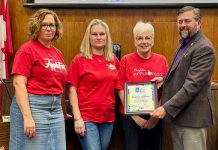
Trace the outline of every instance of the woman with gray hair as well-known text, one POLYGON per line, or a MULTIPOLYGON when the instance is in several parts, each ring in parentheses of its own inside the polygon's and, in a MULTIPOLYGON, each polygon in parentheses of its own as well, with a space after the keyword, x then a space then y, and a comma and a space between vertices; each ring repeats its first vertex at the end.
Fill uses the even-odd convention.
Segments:
MULTIPOLYGON (((154 29, 151 23, 145 23, 141 21, 137 22, 133 30, 134 42, 136 49, 136 51, 130 54, 123 56, 121 60, 118 78, 118 86, 115 88, 119 89, 119 95, 122 102, 124 102, 124 82, 144 82, 149 81, 155 77, 163 76, 168 72, 168 67, 166 59, 163 55, 157 54, 151 51, 154 44, 154 29)), ((143 149, 148 150, 161 150, 161 123, 158 119, 152 118, 148 115, 134 115, 132 116, 123 116, 123 122, 124 138, 125 150, 139 150, 143 149)), ((124 114, 124 108, 122 104, 119 111, 124 114)))
POLYGON ((112 44, 108 25, 104 21, 97 19, 93 19, 89 24, 86 30, 80 49, 81 53, 78 54, 72 61, 69 70, 68 81, 70 85, 69 94, 70 101, 73 108, 74 123, 75 131, 77 134, 83 149, 86 150, 107 150, 108 145, 111 137, 113 127, 113 123, 115 119, 115 98, 114 93, 115 85, 117 80, 119 64, 118 60, 113 53, 112 48, 112 44))

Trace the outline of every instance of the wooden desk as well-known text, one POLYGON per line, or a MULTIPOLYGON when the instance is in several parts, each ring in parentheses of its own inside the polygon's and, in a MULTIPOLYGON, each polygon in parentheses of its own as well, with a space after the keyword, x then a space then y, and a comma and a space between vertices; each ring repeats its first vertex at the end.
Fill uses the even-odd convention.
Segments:
MULTIPOLYGON (((211 92, 215 108, 216 120, 216 125, 213 126, 209 128, 208 133, 208 137, 207 142, 208 150, 217 150, 218 146, 218 82, 214 84, 212 84, 211 92)), ((121 120, 121 116, 117 115, 117 119, 115 123, 113 132, 111 140, 109 147, 109 150, 123 150, 123 137, 121 120)), ((73 120, 66 120, 66 126, 65 124, 66 130, 66 134, 67 150, 81 150, 81 147, 79 142, 74 131, 73 122, 73 120)), ((8 123, 0 123, 0 147, 3 146, 5 147, 5 150, 8 150, 9 136, 9 132, 10 124, 8 123)), ((169 126, 165 126, 164 129, 163 146, 163 150, 172 150, 172 145, 171 138, 169 130, 169 126)))
POLYGON ((215 125, 211 126, 208 131, 207 145, 208 149, 209 150, 217 150, 218 148, 218 81, 214 81, 212 84, 211 92, 214 104, 215 110, 215 125))
POLYGON ((10 106, 12 99, 14 95, 14 93, 13 80, 11 79, 3 79, 3 82, 5 82, 1 84, 2 90, 2 115, 9 115, 10 113, 10 106))
MULTIPOLYGON (((11 101, 11 97, 13 97, 14 93, 14 89, 12 83, 12 79, 3 79, 3 82, 5 82, 1 84, 2 92, 1 94, 2 98, 2 115, 9 115, 11 101)), ((10 123, 6 123, 0 122, 0 147, 3 146, 4 146, 4 149, 7 150, 9 149, 9 145, 10 131, 10 123)))
POLYGON ((4 123, 0 122, 0 148, 2 145, 5 149, 6 150, 10 149, 9 148, 9 144, 10 130, 10 123, 4 123))

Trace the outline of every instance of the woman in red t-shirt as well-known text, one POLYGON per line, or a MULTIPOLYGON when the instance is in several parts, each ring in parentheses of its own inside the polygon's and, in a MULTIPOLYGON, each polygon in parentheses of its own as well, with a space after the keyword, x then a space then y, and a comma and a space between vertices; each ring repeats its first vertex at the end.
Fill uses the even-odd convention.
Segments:
MULTIPOLYGON (((163 55, 157 54, 151 51, 154 44, 154 28, 150 23, 138 22, 133 29, 134 39, 135 46, 137 50, 135 52, 126 55, 122 57, 120 64, 118 79, 118 84, 115 88, 119 89, 119 94, 121 101, 124 101, 124 86, 125 82, 147 82, 154 78, 154 77, 165 76, 168 70, 168 67, 166 59, 163 55)), ((161 122, 154 118, 150 118, 150 115, 139 115, 125 116, 124 114, 122 121, 123 121, 124 139, 124 144, 125 150, 139 150, 143 149, 160 150, 161 148, 161 122)), ((123 113, 125 108, 121 104, 120 112, 123 113)))
POLYGON ((74 122, 74 127, 79 139, 82 146, 84 150, 106 150, 108 146, 110 139, 113 127, 113 123, 115 119, 115 99, 114 92, 115 84, 117 79, 118 71, 118 60, 115 55, 113 55, 112 47, 112 43, 109 31, 108 25, 103 21, 98 19, 93 19, 89 24, 86 30, 85 35, 82 42, 80 50, 81 51, 72 61, 69 69, 68 80, 67 80, 70 84, 70 101, 73 108, 74 122))
POLYGON ((29 34, 31 39, 20 47, 15 56, 12 72, 13 78, 13 83, 15 90, 15 95, 12 102, 10 112, 11 119, 10 128, 10 150, 46 150, 51 149, 62 150, 66 150, 65 127, 63 113, 61 105, 61 95, 63 92, 67 74, 67 69, 61 52, 57 48, 52 45, 52 42, 57 40, 62 34, 62 25, 56 13, 47 9, 40 9, 33 14, 29 21, 29 34))

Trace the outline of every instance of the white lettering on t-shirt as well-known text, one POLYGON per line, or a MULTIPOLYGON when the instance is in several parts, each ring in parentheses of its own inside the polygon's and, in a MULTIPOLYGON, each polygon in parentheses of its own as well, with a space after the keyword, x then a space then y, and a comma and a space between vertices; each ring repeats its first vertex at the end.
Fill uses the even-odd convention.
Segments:
POLYGON ((153 76, 151 75, 156 76, 162 76, 162 73, 155 72, 149 71, 151 70, 146 70, 143 68, 134 68, 133 73, 134 76, 153 76))
POLYGON ((110 63, 108 64, 107 65, 108 69, 109 69, 113 70, 117 68, 112 64, 110 63))
POLYGON ((45 68, 49 68, 50 67, 52 71, 56 71, 57 72, 58 71, 63 72, 61 71, 66 70, 65 65, 62 63, 58 61, 52 62, 54 60, 50 59, 46 59, 47 61, 48 62, 44 64, 46 65, 45 68))

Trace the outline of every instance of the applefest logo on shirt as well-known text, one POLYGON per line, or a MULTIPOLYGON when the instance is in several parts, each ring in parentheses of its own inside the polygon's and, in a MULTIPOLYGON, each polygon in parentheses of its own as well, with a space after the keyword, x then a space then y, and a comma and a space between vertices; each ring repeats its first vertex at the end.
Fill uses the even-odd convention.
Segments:
POLYGON ((153 76, 151 75, 158 76, 162 76, 162 73, 154 72, 153 72, 149 70, 147 70, 143 68, 134 68, 133 73, 134 76, 153 76))
POLYGON ((65 66, 62 62, 56 61, 55 61, 52 59, 47 58, 47 59, 44 60, 48 62, 45 63, 45 68, 49 68, 53 71, 58 72, 63 72, 61 71, 66 70, 65 66))
POLYGON ((116 69, 115 65, 114 65, 110 63, 108 64, 107 65, 108 69, 114 70, 115 69, 116 69))

